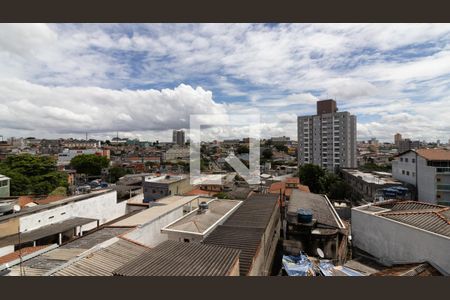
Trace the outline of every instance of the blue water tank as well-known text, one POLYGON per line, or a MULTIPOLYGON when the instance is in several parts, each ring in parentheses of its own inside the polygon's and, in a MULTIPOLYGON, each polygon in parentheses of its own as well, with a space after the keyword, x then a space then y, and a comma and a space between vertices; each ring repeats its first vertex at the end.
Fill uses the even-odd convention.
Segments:
POLYGON ((313 214, 311 210, 307 209, 302 209, 302 208, 297 211, 297 221, 300 223, 311 223, 313 218, 313 214))

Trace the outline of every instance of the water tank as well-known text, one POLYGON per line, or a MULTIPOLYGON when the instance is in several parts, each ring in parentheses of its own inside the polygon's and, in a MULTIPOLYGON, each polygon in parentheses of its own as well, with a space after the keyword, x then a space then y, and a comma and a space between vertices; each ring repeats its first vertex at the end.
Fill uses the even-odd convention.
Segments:
POLYGON ((208 203, 205 202, 205 201, 201 201, 203 202, 199 203, 198 208, 198 213, 202 213, 206 211, 208 208, 208 203))
POLYGON ((297 212, 297 221, 300 223, 311 223, 313 219, 313 215, 312 211, 308 209, 304 209, 300 208, 297 212))

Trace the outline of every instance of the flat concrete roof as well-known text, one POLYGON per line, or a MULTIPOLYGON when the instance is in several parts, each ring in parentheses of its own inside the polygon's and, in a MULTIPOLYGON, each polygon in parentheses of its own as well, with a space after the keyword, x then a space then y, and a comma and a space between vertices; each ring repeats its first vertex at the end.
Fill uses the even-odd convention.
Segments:
POLYGON ((108 225, 114 227, 134 227, 148 223, 153 221, 166 214, 195 200, 204 201, 200 196, 169 196, 161 199, 152 204, 149 208, 142 211, 127 218, 121 220, 115 223, 108 225))
POLYGON ((208 209, 200 214, 198 208, 161 229, 163 233, 172 232, 189 233, 203 235, 214 228, 214 225, 217 225, 222 222, 242 204, 242 201, 237 200, 219 199, 215 199, 208 202, 208 209))
POLYGON ((364 172, 354 169, 343 169, 341 170, 352 175, 356 177, 361 177, 362 180, 368 183, 373 183, 378 185, 391 184, 397 184, 402 185, 402 183, 392 177, 391 173, 379 172, 374 173, 368 172, 364 172))

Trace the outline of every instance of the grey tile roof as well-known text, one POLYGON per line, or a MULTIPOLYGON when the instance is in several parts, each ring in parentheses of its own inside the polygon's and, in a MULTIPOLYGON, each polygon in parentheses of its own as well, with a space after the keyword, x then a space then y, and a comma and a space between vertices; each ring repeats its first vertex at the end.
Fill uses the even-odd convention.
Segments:
POLYGON ((154 248, 146 251, 136 258, 112 272, 114 275, 127 276, 225 276, 229 274, 238 260, 239 254, 239 250, 211 245, 207 245, 198 243, 187 243, 169 240, 160 244, 154 248))

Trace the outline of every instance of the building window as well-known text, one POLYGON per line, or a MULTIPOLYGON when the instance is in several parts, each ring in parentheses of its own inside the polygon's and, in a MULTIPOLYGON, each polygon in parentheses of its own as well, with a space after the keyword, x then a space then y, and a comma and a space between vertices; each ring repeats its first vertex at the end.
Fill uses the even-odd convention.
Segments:
POLYGON ((407 170, 406 175, 409 176, 410 174, 409 170, 408 172, 407 170))
POLYGON ((405 175, 405 170, 402 170, 402 174, 405 175))
POLYGON ((400 161, 403 162, 403 158, 400 158, 400 161))
POLYGON ((441 178, 437 178, 437 182, 440 182, 441 180, 441 178))
POLYGON ((408 162, 408 158, 405 158, 405 162, 408 162))
POLYGON ((440 193, 439 195, 438 193, 436 196, 437 199, 440 199, 441 197, 440 193))
POLYGON ((414 158, 412 159, 412 163, 415 163, 416 162, 414 158))

